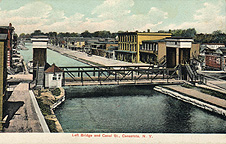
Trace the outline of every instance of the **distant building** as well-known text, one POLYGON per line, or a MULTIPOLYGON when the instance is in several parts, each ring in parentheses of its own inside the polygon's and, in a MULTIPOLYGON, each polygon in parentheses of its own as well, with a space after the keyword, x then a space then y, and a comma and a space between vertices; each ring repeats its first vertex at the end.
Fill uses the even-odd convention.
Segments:
POLYGON ((107 53, 113 53, 111 54, 115 53, 112 51, 116 50, 115 47, 118 47, 118 43, 115 41, 107 41, 111 39, 108 39, 104 41, 93 42, 95 43, 91 44, 92 52, 92 54, 101 56, 103 57, 108 57, 109 55, 107 56, 107 53))
POLYGON ((74 50, 83 50, 86 44, 86 40, 87 41, 92 38, 75 37, 69 37, 64 39, 67 39, 67 48, 74 50))
POLYGON ((216 50, 220 47, 224 47, 226 46, 222 43, 203 43, 202 46, 203 46, 210 49, 215 50, 216 50))
POLYGON ((224 44, 218 43, 209 43, 207 44, 202 44, 200 47, 200 56, 203 57, 204 61, 203 64, 203 68, 206 70, 223 70, 225 69, 226 55, 226 49, 224 44))
POLYGON ((12 62, 13 46, 13 38, 14 26, 13 28, 11 23, 10 22, 9 26, 0 26, 0 34, 7 34, 7 67, 11 67, 12 66, 12 62))
POLYGON ((4 118, 4 110, 3 112, 4 108, 3 107, 6 100, 7 100, 6 96, 7 84, 7 56, 8 40, 8 35, 6 34, 0 34, 0 132, 3 128, 2 126, 4 122, 3 120, 4 118))
POLYGON ((106 57, 110 59, 116 59, 115 55, 115 51, 118 50, 118 46, 111 46, 107 48, 106 53, 106 57))
MULTIPOLYGON (((163 39, 167 37, 171 37, 171 34, 169 33, 157 33, 151 32, 153 33, 147 32, 124 32, 118 34, 119 41, 118 42, 118 49, 116 52, 116 56, 118 60, 130 62, 136 62, 136 63, 140 62, 140 49, 142 46, 142 41, 149 40, 158 40, 163 39)), ((141 52, 145 53, 144 51, 141 52)))
POLYGON ((46 70, 45 71, 45 87, 49 88, 62 87, 63 79, 63 70, 62 70, 54 64, 51 64, 53 65, 46 70))

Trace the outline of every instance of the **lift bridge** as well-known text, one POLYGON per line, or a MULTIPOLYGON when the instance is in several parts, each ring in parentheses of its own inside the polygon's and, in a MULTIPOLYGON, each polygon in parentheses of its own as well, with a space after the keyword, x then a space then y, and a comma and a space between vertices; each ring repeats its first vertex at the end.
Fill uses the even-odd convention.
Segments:
POLYGON ((132 65, 129 65, 125 66, 87 66, 65 67, 60 67, 64 72, 64 82, 63 82, 65 86, 94 85, 145 85, 166 84, 177 84, 182 83, 182 81, 180 77, 180 70, 179 72, 180 67, 178 66, 174 68, 158 67, 153 66, 149 65, 142 65, 136 66, 132 65))

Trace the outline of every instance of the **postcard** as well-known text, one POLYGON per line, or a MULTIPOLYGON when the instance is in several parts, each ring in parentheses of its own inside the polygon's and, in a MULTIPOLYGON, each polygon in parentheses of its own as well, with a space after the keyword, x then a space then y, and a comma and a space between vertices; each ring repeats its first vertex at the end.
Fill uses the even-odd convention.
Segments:
POLYGON ((188 0, 88 0, 54 0, 0 0, 0 116, 1 120, 0 127, 1 132, 0 137, 2 143, 44 143, 48 144, 57 143, 142 143, 146 144, 155 143, 225 143, 226 137, 226 46, 226 19, 225 8, 226 4, 224 0, 188 0))

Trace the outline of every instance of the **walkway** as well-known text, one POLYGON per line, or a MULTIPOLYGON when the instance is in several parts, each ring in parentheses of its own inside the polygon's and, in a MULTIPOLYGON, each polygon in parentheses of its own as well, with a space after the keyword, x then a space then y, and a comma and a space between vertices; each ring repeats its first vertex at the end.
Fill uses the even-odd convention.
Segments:
POLYGON ((8 75, 7 82, 23 82, 27 81, 28 83, 28 81, 32 81, 33 75, 31 74, 26 74, 21 73, 13 75, 8 75))
POLYGON ((132 63, 116 60, 110 59, 103 57, 94 55, 90 56, 89 56, 84 52, 75 51, 70 49, 62 48, 55 46, 48 46, 49 49, 56 51, 62 54, 63 55, 67 55, 68 57, 72 56, 71 58, 75 57, 74 59, 76 58, 87 61, 101 65, 108 66, 120 66, 125 65, 123 66, 130 65, 135 65, 133 66, 138 65, 136 66, 143 65, 147 65, 147 66, 150 64, 138 63, 132 63))
POLYGON ((43 132, 43 130, 41 124, 40 124, 38 116, 34 108, 33 101, 32 103, 31 97, 29 93, 28 87, 28 83, 20 83, 14 90, 8 101, 7 107, 8 105, 8 112, 7 110, 8 116, 8 123, 6 124, 6 128, 4 128, 4 131, 7 132, 43 132))
POLYGON ((181 84, 185 81, 181 80, 179 80, 169 79, 170 80, 164 79, 156 79, 154 80, 135 80, 119 81, 83 81, 83 83, 79 81, 78 83, 78 81, 72 82, 67 82, 66 81, 65 86, 79 86, 84 85, 82 86, 89 85, 120 85, 118 84, 123 85, 167 85, 165 84, 170 85, 181 84))
POLYGON ((211 104, 213 104, 217 106, 219 106, 223 108, 226 108, 226 100, 222 99, 206 94, 203 93, 193 89, 182 87, 178 85, 170 85, 168 86, 164 86, 165 88, 169 88, 177 92, 182 93, 194 98, 207 102, 211 104))

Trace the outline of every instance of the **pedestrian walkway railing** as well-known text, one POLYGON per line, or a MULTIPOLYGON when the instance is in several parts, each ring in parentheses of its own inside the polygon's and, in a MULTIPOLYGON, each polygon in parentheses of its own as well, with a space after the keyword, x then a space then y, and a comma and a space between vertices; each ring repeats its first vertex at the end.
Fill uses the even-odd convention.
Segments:
POLYGON ((184 64, 189 77, 190 77, 191 82, 196 83, 194 82, 207 83, 207 79, 205 75, 201 74, 198 74, 193 66, 189 64, 186 62, 184 63, 186 64, 184 64))
POLYGON ((168 82, 169 77, 170 78, 175 78, 175 74, 176 76, 178 74, 176 73, 171 74, 176 70, 174 68, 170 68, 158 67, 143 65, 141 65, 137 66, 93 66, 73 67, 59 67, 64 70, 64 75, 65 81, 72 82, 81 82, 82 84, 86 81, 88 81, 97 82, 101 84, 101 82, 112 81, 118 82, 118 83, 122 81, 133 81, 135 82, 139 80, 150 80, 150 82, 155 79, 164 79, 168 82))

